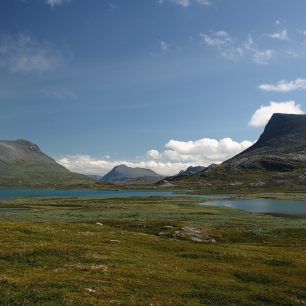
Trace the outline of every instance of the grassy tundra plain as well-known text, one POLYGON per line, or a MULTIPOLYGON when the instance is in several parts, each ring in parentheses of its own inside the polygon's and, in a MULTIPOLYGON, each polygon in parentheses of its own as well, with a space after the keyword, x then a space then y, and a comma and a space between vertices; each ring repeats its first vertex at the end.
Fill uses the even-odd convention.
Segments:
POLYGON ((85 199, 75 198, 40 198, 7 200, 1 202, 0 245, 0 287, 1 305, 306 305, 306 219, 284 218, 246 212, 228 208, 197 205, 204 200, 193 198, 169 198, 149 197, 142 198, 85 199))

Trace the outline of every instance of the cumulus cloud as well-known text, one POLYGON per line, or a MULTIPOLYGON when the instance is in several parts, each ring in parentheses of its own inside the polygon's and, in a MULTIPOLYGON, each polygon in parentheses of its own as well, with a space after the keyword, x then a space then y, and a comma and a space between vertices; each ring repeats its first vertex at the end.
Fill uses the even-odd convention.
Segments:
POLYGON ((235 141, 230 138, 226 138, 219 140, 207 138, 197 140, 193 141, 188 141, 170 140, 165 146, 166 150, 162 152, 153 149, 147 152, 148 157, 160 160, 165 160, 179 162, 188 162, 194 164, 202 165, 206 166, 212 163, 220 163, 229 158, 230 158, 244 150, 254 143, 250 141, 245 141, 239 142, 235 141))
POLYGON ((161 152, 153 148, 147 152, 146 156, 139 160, 132 161, 122 160, 112 160, 105 158, 100 159, 85 155, 79 155, 65 156, 57 160, 62 165, 72 171, 87 174, 96 174, 103 175, 119 164, 124 164, 131 167, 138 167, 151 169, 162 175, 174 175, 190 166, 197 166, 195 165, 207 166, 213 163, 220 163, 229 158, 230 158, 244 150, 254 143, 250 141, 237 142, 228 137, 220 140, 205 138, 193 141, 186 141, 170 140, 165 146, 165 150, 161 152))
POLYGON ((275 84, 262 84, 258 86, 259 88, 260 89, 265 91, 280 92, 289 92, 297 90, 305 90, 306 88, 306 79, 304 79, 298 78, 297 80, 291 81, 282 80, 280 81, 275 84))
POLYGON ((36 41, 31 37, 27 35, 12 36, 8 35, 0 37, 0 67, 5 68, 12 72, 20 72, 24 73, 31 72, 43 72, 50 71, 55 69, 62 64, 63 58, 61 54, 53 48, 50 44, 46 43, 40 43, 36 41))
POLYGON ((172 3, 179 6, 184 7, 186 8, 192 4, 196 4, 208 6, 212 5, 210 0, 159 0, 159 3, 162 4, 166 2, 172 3))
POLYGON ((114 167, 120 164, 124 164, 130 167, 138 167, 151 169, 158 173, 162 175, 172 175, 177 174, 180 170, 185 169, 190 165, 189 163, 175 162, 164 162, 153 160, 132 161, 122 160, 117 160, 113 161, 102 159, 95 158, 87 155, 72 155, 68 156, 64 156, 56 161, 59 163, 71 171, 86 174, 94 174, 103 175, 110 171, 114 167))
POLYGON ((46 2, 50 7, 54 8, 55 6, 59 6, 70 2, 73 0, 47 0, 47 2, 46 2))
POLYGON ((258 64, 267 64, 273 59, 274 55, 274 51, 270 49, 260 49, 254 41, 253 37, 250 34, 245 41, 241 42, 237 41, 236 39, 232 38, 230 34, 223 30, 211 33, 210 34, 200 33, 200 37, 203 44, 214 48, 218 51, 220 55, 228 59, 233 60, 250 59, 254 62, 258 64))
POLYGON ((249 125, 253 127, 261 127, 265 126, 270 119, 273 114, 275 113, 296 114, 304 114, 304 111, 302 110, 300 105, 296 104, 296 102, 294 101, 280 102, 275 102, 271 101, 269 105, 265 106, 263 105, 258 109, 255 112, 252 116, 249 122, 249 125))

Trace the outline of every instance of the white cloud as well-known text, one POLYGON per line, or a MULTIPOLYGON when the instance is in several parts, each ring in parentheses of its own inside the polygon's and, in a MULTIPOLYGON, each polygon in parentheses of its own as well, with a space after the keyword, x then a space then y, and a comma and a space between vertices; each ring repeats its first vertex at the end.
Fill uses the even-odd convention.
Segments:
POLYGON ((111 160, 105 157, 100 159, 85 155, 79 155, 65 156, 57 160, 62 165, 72 171, 87 174, 95 174, 104 175, 114 167, 120 164, 125 164, 131 167, 138 167, 151 169, 162 175, 174 175, 190 166, 197 166, 195 165, 207 166, 213 163, 220 163, 229 158, 230 158, 244 150, 254 143, 250 141, 237 142, 228 137, 220 140, 204 138, 196 141, 185 141, 171 140, 166 144, 163 152, 153 149, 147 152, 146 156, 139 160, 130 161, 124 160, 111 160))
POLYGON ((230 36, 227 32, 223 31, 218 31, 216 32, 215 32, 210 35, 200 33, 200 37, 201 37, 204 43, 210 46, 217 47, 228 45, 232 43, 232 40, 230 36))
POLYGON ((111 160, 99 159, 85 155, 71 155, 69 156, 65 156, 57 160, 58 164, 59 163, 71 171, 86 174, 94 174, 103 175, 110 171, 114 167, 120 164, 124 164, 130 167, 138 167, 151 169, 158 173, 162 175, 172 175, 177 174, 180 170, 185 169, 190 165, 189 163, 175 162, 164 162, 153 160, 133 161, 121 160, 109 161, 111 160))
POLYGON ((39 43, 31 37, 27 35, 12 36, 9 35, 0 37, 0 67, 6 68, 12 72, 21 72, 25 73, 30 72, 44 72, 48 71, 53 70, 62 64, 63 59, 60 53, 53 48, 50 44, 44 43, 39 43))
POLYGON ((260 49, 254 41, 251 35, 248 35, 247 39, 243 42, 237 41, 230 36, 230 34, 222 30, 223 31, 214 32, 209 35, 201 33, 200 37, 203 43, 210 47, 216 48, 220 55, 228 59, 237 61, 243 59, 250 59, 254 62, 258 64, 267 64, 273 59, 274 55, 274 51, 270 49, 260 49))
POLYGON ((202 165, 206 166, 212 163, 220 163, 229 158, 230 158, 239 153, 253 144, 251 141, 247 141, 237 142, 230 138, 226 138, 219 140, 207 138, 203 138, 195 141, 186 141, 170 140, 165 146, 166 150, 162 152, 153 149, 147 152, 147 156, 151 158, 157 159, 162 161, 164 160, 178 162, 190 163, 196 165, 202 165))
POLYGON ((296 102, 294 101, 280 102, 275 102, 271 101, 269 105, 265 106, 262 105, 259 109, 258 108, 252 116, 249 122, 249 125, 253 127, 260 127, 265 126, 270 119, 273 114, 275 113, 296 114, 304 114, 303 110, 302 110, 300 105, 296 104, 296 102))
POLYGON ((282 92, 288 92, 298 90, 305 90, 306 88, 306 79, 304 79, 298 78, 297 80, 291 81, 282 80, 278 82, 275 84, 262 84, 258 86, 259 88, 260 89, 265 91, 282 92))
POLYGON ((191 5, 192 4, 196 4, 208 6, 212 5, 210 0, 158 0, 159 4, 162 4, 166 2, 172 3, 174 4, 185 8, 191 5))
POLYGON ((55 6, 59 6, 70 2, 73 0, 47 0, 47 2, 46 2, 50 7, 54 8, 55 6))
POLYGON ((283 29, 282 31, 273 33, 271 34, 267 34, 267 36, 271 38, 280 40, 287 41, 289 40, 288 32, 287 29, 283 29))
POLYGON ((160 158, 160 154, 158 150, 152 149, 148 151, 147 154, 148 157, 153 159, 157 159, 160 158))
POLYGON ((243 52, 247 53, 252 59, 255 63, 260 64, 268 64, 274 56, 274 51, 270 49, 265 49, 263 50, 259 49, 252 36, 248 34, 248 37, 241 48, 242 48, 243 52))
POLYGON ((161 40, 160 43, 160 49, 165 52, 168 51, 170 46, 165 41, 161 40))

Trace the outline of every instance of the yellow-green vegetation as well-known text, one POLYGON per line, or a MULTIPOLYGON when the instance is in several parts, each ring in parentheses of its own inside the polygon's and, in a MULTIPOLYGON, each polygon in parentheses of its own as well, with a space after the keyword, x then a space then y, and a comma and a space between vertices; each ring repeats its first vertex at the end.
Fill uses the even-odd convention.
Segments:
POLYGON ((306 219, 281 218, 245 212, 233 209, 197 205, 200 199, 168 198, 152 198, 94 199, 64 198, 60 199, 25 199, 2 201, 0 207, 0 265, 1 269, 0 282, 1 305, 305 305, 306 298, 306 219), (199 239, 203 242, 191 241, 199 239))

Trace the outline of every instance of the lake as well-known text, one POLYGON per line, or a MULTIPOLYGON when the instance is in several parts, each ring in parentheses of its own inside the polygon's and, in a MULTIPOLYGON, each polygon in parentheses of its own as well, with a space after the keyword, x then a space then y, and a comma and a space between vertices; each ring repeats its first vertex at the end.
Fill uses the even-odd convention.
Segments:
POLYGON ((230 198, 236 195, 223 194, 196 195, 192 194, 176 193, 176 191, 170 190, 90 190, 86 189, 70 190, 40 189, 20 188, 0 188, 0 200, 9 199, 31 197, 71 197, 102 198, 125 197, 196 197, 206 199, 211 199, 211 201, 202 203, 201 205, 223 206, 240 209, 252 212, 261 213, 268 213, 284 215, 289 215, 306 217, 306 201, 288 200, 259 199, 241 200, 231 200, 230 198))
POLYGON ((215 201, 205 202, 201 204, 203 205, 224 206, 259 213, 268 213, 273 214, 297 216, 306 217, 306 201, 292 200, 285 200, 263 199, 252 199, 248 200, 233 200, 215 201))
POLYGON ((87 189, 69 190, 43 189, 17 188, 0 188, 0 199, 8 199, 30 197, 85 197, 89 198, 94 197, 102 198, 121 197, 150 197, 154 196, 159 197, 196 197, 216 199, 222 199, 233 196, 231 195, 196 195, 190 194, 176 193, 176 191, 166 190, 91 190, 87 189))

